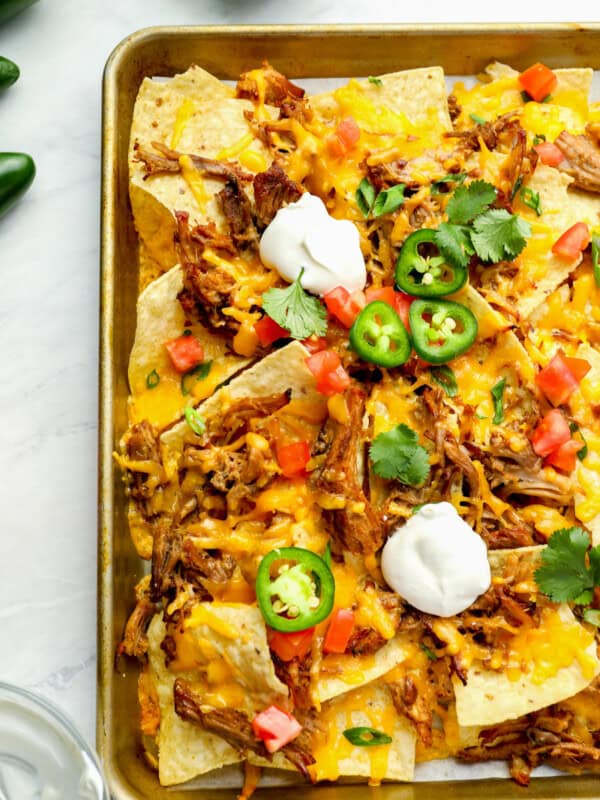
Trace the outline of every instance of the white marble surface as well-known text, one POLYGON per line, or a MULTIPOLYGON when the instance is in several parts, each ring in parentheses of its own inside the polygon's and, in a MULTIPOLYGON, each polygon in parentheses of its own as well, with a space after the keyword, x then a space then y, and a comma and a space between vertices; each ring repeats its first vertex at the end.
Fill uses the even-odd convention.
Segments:
POLYGON ((20 150, 32 153, 38 165, 37 179, 26 199, 0 222, 0 502, 4 510, 0 546, 0 679, 31 687, 54 699, 74 719, 88 740, 93 740, 95 707, 97 329, 100 138, 100 99, 102 68, 111 50, 126 34, 148 25, 241 23, 519 21, 550 21, 600 21, 598 0, 573 0, 568 4, 525 4, 518 0, 473 5, 472 0, 426 0, 417 4, 396 0, 309 0, 299 3, 264 0, 44 0, 0 29, 0 52, 21 65, 22 79, 0 98, 0 151, 20 150))

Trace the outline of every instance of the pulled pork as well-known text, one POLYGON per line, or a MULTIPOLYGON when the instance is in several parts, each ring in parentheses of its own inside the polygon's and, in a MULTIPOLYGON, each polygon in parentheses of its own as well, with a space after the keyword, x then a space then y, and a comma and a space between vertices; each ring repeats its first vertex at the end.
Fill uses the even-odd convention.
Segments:
POLYGON ((236 85, 236 97, 263 102, 280 108, 291 101, 303 100, 305 93, 304 89, 294 84, 265 61, 262 65, 261 72, 262 79, 261 83, 265 83, 262 89, 252 72, 242 73, 236 85))
POLYGON ((239 330, 239 323, 230 316, 223 314, 223 309, 234 304, 236 282, 233 276, 222 267, 210 263, 202 257, 206 247, 231 254, 234 244, 225 245, 213 226, 197 226, 190 229, 189 216, 186 212, 176 212, 177 228, 176 243, 184 276, 184 287, 178 298, 184 310, 188 315, 194 311, 201 321, 223 333, 234 335, 239 330))
POLYGON ((592 193, 600 193, 600 146, 585 135, 573 135, 565 130, 556 138, 555 142, 565 157, 565 161, 561 162, 559 168, 574 178, 574 186, 592 193))
POLYGON ((345 396, 350 418, 348 423, 343 424, 329 418, 326 424, 326 435, 331 441, 323 467, 314 479, 316 488, 330 494, 346 498, 346 505, 342 508, 324 512, 325 517, 332 522, 333 536, 338 539, 342 547, 352 552, 366 555, 374 553, 382 546, 384 539, 384 531, 381 521, 366 496, 360 484, 358 471, 363 447, 362 434, 365 399, 364 395, 358 388, 347 392, 345 396))
POLYGON ((302 192, 298 184, 290 179, 275 160, 267 170, 255 175, 253 184, 256 207, 256 212, 258 223, 265 228, 273 219, 278 211, 284 204, 297 201, 301 196, 302 192))
POLYGON ((252 175, 244 170, 236 162, 220 161, 193 154, 184 154, 169 148, 159 142, 153 141, 151 145, 155 152, 150 151, 142 147, 137 142, 134 148, 136 160, 143 162, 146 167, 145 179, 153 175, 166 173, 177 174, 182 171, 180 160, 183 155, 189 157, 194 167, 209 177, 218 180, 228 181, 233 180, 248 183, 252 180, 252 175))
MULTIPOLYGON (((263 742, 255 737, 250 720, 244 712, 231 708, 220 708, 207 711, 202 710, 203 696, 193 688, 192 684, 182 679, 176 679, 174 686, 174 699, 175 711, 183 720, 200 725, 204 729, 215 734, 243 753, 250 751, 270 761, 271 757, 263 742)), ((305 778, 309 778, 307 767, 316 762, 311 754, 312 742, 312 734, 315 727, 307 715, 307 728, 298 737, 279 751, 298 769, 305 778)))

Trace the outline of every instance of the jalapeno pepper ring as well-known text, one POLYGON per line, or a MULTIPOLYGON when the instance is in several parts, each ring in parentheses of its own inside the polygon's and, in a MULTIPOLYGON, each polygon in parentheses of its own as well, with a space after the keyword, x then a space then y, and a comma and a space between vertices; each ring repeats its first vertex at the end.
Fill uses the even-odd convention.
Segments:
POLYGON ((307 629, 314 626, 329 616, 333 607, 335 590, 335 582, 331 571, 323 559, 311 551, 296 547, 286 547, 273 550, 263 558, 259 566, 256 581, 256 591, 257 601, 266 623, 274 630, 290 633, 307 629))
POLYGON ((478 330, 478 323, 470 309, 463 305, 449 300, 432 298, 415 300, 410 307, 409 316, 414 349, 421 358, 431 364, 443 364, 464 353, 474 343, 478 330))
POLYGON ((362 359, 384 367, 394 367, 402 365, 409 359, 412 349, 409 335, 400 317, 392 307, 383 301, 375 300, 364 307, 355 320, 349 332, 349 340, 352 348, 362 359))
POLYGON ((450 264, 446 260, 440 253, 435 243, 437 231, 430 229, 420 229, 409 235, 402 247, 396 264, 395 279, 397 286, 404 292, 413 296, 426 297, 436 297, 451 294, 457 291, 466 283, 468 275, 466 267, 462 267, 450 264), (420 251, 421 246, 431 252, 424 254, 420 251))

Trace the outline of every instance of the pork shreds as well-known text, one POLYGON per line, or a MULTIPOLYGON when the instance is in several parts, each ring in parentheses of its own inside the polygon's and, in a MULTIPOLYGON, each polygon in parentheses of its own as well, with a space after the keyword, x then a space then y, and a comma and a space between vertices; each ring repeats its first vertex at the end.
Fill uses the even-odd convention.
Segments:
POLYGON ((354 629, 347 644, 345 652, 354 656, 361 655, 372 654, 378 651, 385 645, 387 641, 382 635, 372 628, 363 627, 354 629))
POLYGON ((254 77, 248 72, 242 73, 236 85, 236 97, 254 100, 261 100, 270 105, 281 107, 287 100, 298 100, 304 98, 305 90, 289 81, 285 76, 278 72, 267 62, 263 62, 261 71, 265 82, 264 97, 261 97, 258 84, 254 77))
POLYGON ((159 142, 152 141, 151 145, 154 152, 143 147, 137 143, 134 147, 136 160, 144 163, 146 167, 145 181, 148 177, 157 174, 177 174, 181 172, 181 165, 180 158, 188 155, 194 167, 210 178, 226 181, 234 179, 238 181, 249 183, 252 179, 252 175, 244 170, 235 162, 221 161, 193 154, 184 154, 169 148, 159 142))
POLYGON ((267 170, 256 175, 253 182, 257 219, 261 226, 266 227, 273 219, 278 210, 286 203, 294 202, 300 198, 302 192, 299 186, 288 177, 280 165, 275 160, 267 170))
POLYGON ((346 393, 345 398, 349 413, 349 423, 343 424, 330 418, 327 423, 332 439, 323 467, 315 479, 315 485, 319 489, 333 495, 338 495, 347 499, 344 508, 323 512, 331 522, 334 536, 338 538, 342 547, 353 553, 366 555, 374 553, 383 545, 384 531, 381 521, 368 500, 359 482, 358 467, 363 443, 361 434, 365 403, 364 393, 354 388, 346 393))
POLYGON ((278 657, 275 653, 271 653, 277 677, 288 687, 295 708, 304 709, 310 708, 312 701, 310 694, 311 678, 310 672, 312 661, 310 653, 305 655, 302 659, 295 657, 289 661, 284 661, 278 657))
POLYGON ((226 181, 224 188, 217 195, 221 204, 222 210, 228 225, 231 238, 237 248, 242 249, 258 245, 258 234, 253 220, 250 202, 237 179, 233 178, 226 181))
POLYGON ((600 193, 600 147, 585 135, 573 135, 563 130, 554 142, 562 152, 566 160, 559 165, 560 169, 573 177, 575 186, 589 192, 600 193))
MULTIPOLYGON (((126 457, 132 462, 153 462, 161 464, 157 432, 146 419, 133 425, 127 435, 125 446, 126 457)), ((157 485, 156 480, 150 480, 150 474, 142 470, 134 470, 128 469, 129 485, 129 494, 135 501, 142 502, 150 498, 157 485)))
POLYGON ((185 312, 189 314, 194 312, 211 327, 230 334, 236 334, 240 323, 222 313, 223 308, 233 305, 236 284, 232 275, 220 266, 216 266, 204 260, 203 255, 205 247, 209 244, 209 231, 207 226, 198 226, 190 229, 189 216, 186 212, 175 212, 178 227, 176 242, 184 275, 184 287, 178 297, 185 312))
MULTIPOLYGON (((206 730, 224 739, 232 746, 243 752, 251 751, 270 761, 271 757, 263 742, 255 737, 250 720, 244 712, 231 708, 221 708, 202 712, 202 695, 185 680, 177 679, 174 685, 174 703, 176 713, 185 721, 196 723, 206 730)), ((316 762, 311 753, 312 727, 307 725, 304 736, 300 735, 279 751, 302 773, 304 777, 308 777, 307 767, 316 762)))

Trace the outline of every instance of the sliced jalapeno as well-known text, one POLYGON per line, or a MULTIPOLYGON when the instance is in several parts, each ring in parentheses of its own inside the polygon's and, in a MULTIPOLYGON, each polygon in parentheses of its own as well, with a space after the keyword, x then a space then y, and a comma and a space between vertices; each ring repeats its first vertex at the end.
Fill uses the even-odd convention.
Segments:
POLYGON ((447 299, 416 299, 410 307, 409 316, 414 349, 424 361, 434 364, 444 364, 468 350, 475 340, 478 330, 477 320, 468 307, 447 299))
POLYGON ((404 292, 414 296, 427 297, 436 297, 451 294, 457 291, 467 282, 467 268, 449 264, 441 254, 436 244, 436 231, 432 229, 420 229, 409 235, 402 247, 396 264, 395 279, 397 286, 404 292))
POLYGON ((355 320, 349 332, 349 340, 352 348, 362 359, 384 367, 394 367, 403 364, 409 359, 411 352, 411 343, 409 335, 400 317, 391 306, 380 300, 375 300, 364 307, 355 320))
POLYGON ((329 615, 333 607, 335 591, 335 582, 331 571, 323 559, 311 551, 296 547, 284 547, 272 551, 263 558, 259 566, 256 582, 256 591, 257 601, 266 623, 275 630, 289 633, 304 630, 318 624, 329 615))

